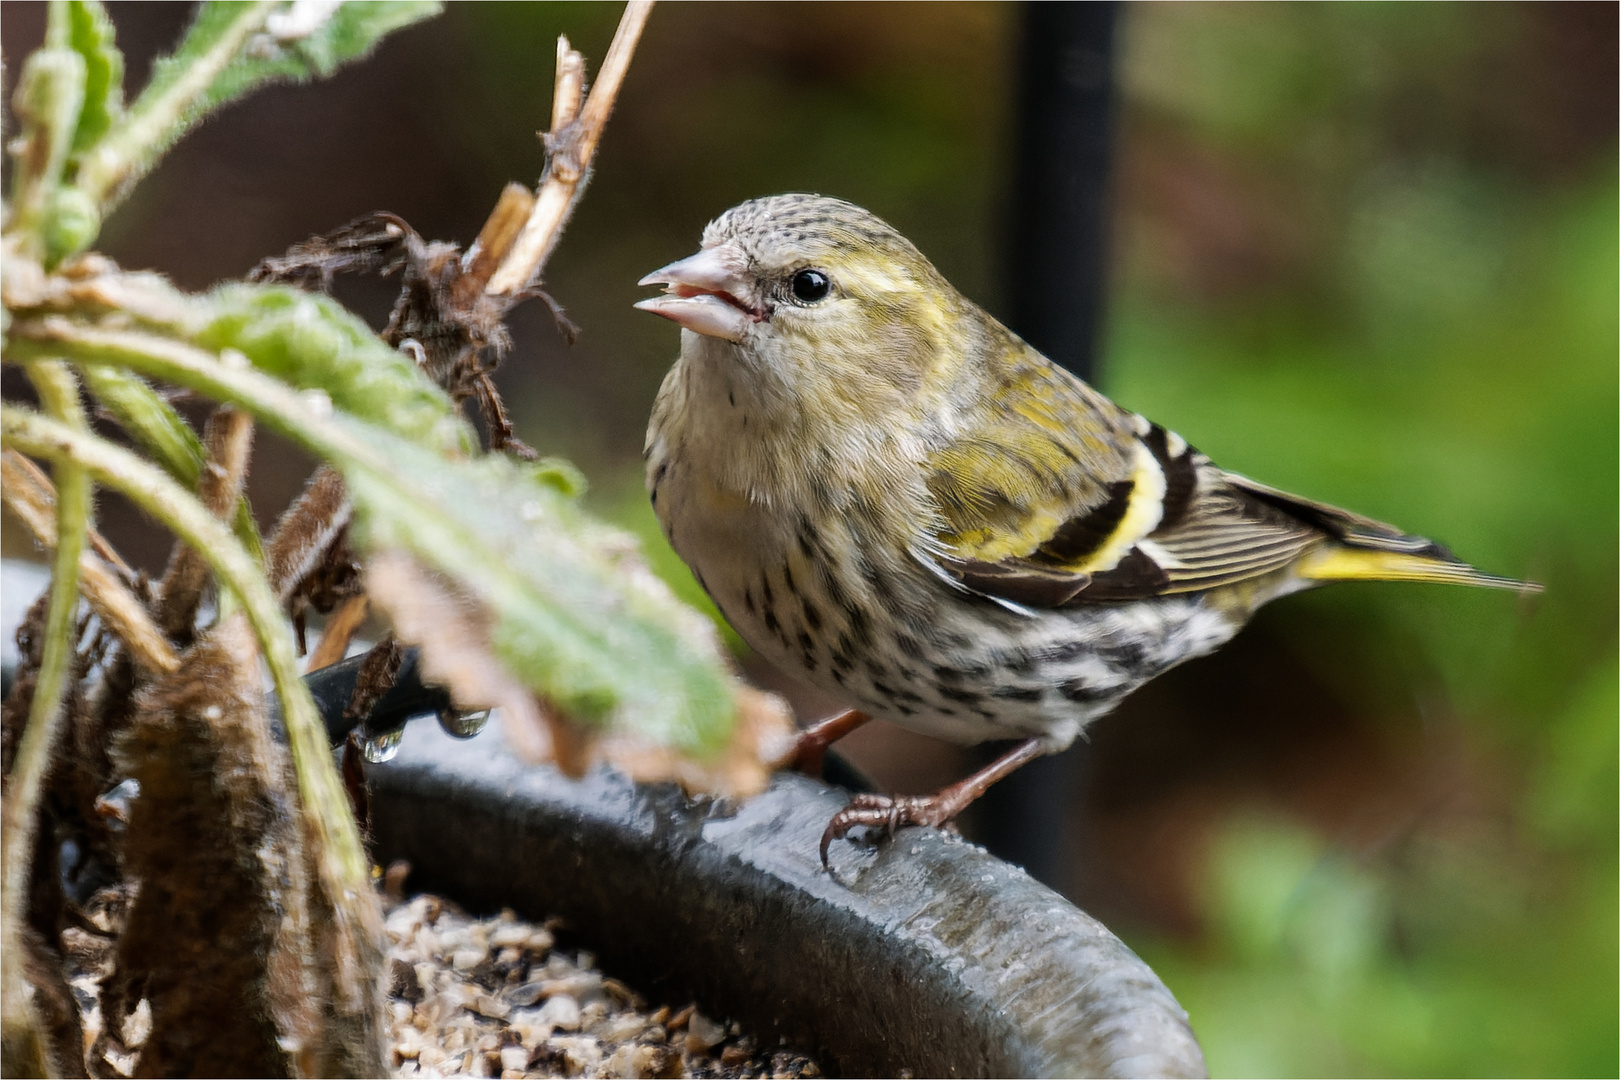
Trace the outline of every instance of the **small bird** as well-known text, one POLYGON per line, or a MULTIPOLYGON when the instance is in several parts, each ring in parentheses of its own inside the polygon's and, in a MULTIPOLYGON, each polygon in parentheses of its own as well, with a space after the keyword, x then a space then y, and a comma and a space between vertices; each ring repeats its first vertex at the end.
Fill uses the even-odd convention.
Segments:
POLYGON ((866 210, 836 198, 792 193, 744 202, 707 225, 699 252, 641 279, 666 291, 635 306, 681 325, 681 354, 664 380, 651 416, 645 451, 649 493, 668 539, 738 633, 761 655, 858 707, 802 733, 800 763, 818 761, 825 745, 872 717, 961 744, 1017 739, 1019 745, 980 772, 927 798, 858 794, 828 823, 820 853, 857 826, 943 825, 1019 764, 1068 747, 1084 728, 1152 677, 1227 642, 1264 602, 1333 580, 1403 580, 1534 590, 1538 586, 1481 573, 1429 539, 1223 471, 1176 434, 1120 406, 1050 361, 953 288, 905 236, 866 210))

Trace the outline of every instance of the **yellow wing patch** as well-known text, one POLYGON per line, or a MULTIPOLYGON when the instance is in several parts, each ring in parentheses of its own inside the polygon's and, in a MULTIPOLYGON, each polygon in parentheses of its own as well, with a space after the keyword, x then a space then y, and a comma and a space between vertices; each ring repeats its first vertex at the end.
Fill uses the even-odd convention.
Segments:
POLYGON ((1163 502, 1166 491, 1165 473, 1151 452, 1143 444, 1137 443, 1137 464, 1132 476, 1132 487, 1126 511, 1111 535, 1092 554, 1069 566, 1072 570, 1093 574, 1102 573, 1115 567, 1134 545, 1145 538, 1158 526, 1163 514, 1163 502))

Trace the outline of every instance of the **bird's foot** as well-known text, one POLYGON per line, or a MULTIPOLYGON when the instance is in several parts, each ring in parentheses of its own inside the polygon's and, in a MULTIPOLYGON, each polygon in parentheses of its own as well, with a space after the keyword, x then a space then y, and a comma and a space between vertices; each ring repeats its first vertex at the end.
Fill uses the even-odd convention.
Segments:
POLYGON ((1040 739, 1030 738, 1021 742, 995 761, 971 776, 930 796, 889 796, 863 793, 854 795, 848 804, 833 817, 824 831, 820 845, 820 856, 824 869, 828 869, 828 855, 831 842, 845 837, 854 827, 883 828, 889 836, 902 826, 915 825, 940 827, 952 821, 990 786, 1020 766, 1045 752, 1040 739))
POLYGON ((864 793, 854 795, 846 806, 832 817, 821 838, 820 855, 823 867, 827 869, 830 844, 844 837, 855 827, 880 828, 889 836, 903 826, 946 826, 964 807, 948 790, 932 796, 892 796, 864 793))
POLYGON ((830 745, 869 721, 868 715, 858 710, 848 710, 835 716, 820 722, 800 732, 792 749, 784 761, 785 766, 810 776, 820 778, 826 751, 830 745))

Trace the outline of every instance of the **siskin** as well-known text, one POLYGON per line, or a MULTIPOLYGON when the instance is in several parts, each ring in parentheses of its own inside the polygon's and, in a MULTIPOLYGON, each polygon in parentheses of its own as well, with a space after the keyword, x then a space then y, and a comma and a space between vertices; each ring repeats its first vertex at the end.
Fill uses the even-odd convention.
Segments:
POLYGON ((1018 739, 1018 746, 978 774, 928 797, 857 796, 829 822, 820 851, 856 826, 942 825, 1019 764, 1066 748, 1086 726, 1156 674, 1226 643, 1264 602, 1333 580, 1396 580, 1535 589, 1473 569, 1436 543, 1350 512, 1297 497, 1218 468, 1175 433, 1119 406, 1051 362, 954 289, 901 233, 865 210, 834 198, 797 194, 746 201, 707 226, 699 253, 648 275, 640 285, 666 285, 665 293, 635 305, 681 325, 681 353, 658 393, 646 440, 648 490, 669 540, 743 639, 772 661, 859 706, 801 736, 802 762, 871 716, 958 743, 1018 739))

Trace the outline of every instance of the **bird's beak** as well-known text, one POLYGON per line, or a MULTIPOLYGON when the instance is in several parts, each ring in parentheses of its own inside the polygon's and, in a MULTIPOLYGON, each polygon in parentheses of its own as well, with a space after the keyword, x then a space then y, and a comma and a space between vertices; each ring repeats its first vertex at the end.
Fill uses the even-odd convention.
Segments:
POLYGON ((724 244, 702 250, 697 254, 664 267, 644 277, 638 285, 666 285, 665 295, 650 298, 633 305, 638 309, 665 317, 694 332, 738 343, 752 324, 766 320, 766 315, 762 308, 750 301, 751 289, 745 273, 746 261, 734 247, 724 244))

